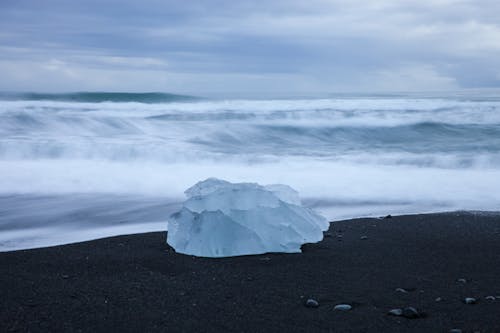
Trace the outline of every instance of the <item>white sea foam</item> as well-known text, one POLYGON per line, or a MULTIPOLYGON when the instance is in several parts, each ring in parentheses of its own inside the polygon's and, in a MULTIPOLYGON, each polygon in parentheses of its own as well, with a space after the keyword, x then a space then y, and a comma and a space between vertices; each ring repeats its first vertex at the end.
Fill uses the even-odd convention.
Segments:
POLYGON ((52 194, 91 193, 130 194, 159 197, 163 196, 181 201, 183 190, 199 180, 210 177, 223 177, 234 182, 287 183, 299 191, 303 198, 324 203, 319 209, 329 219, 376 215, 383 211, 394 212, 390 206, 395 206, 398 213, 415 213, 424 209, 430 211, 461 209, 496 210, 500 201, 500 169, 451 169, 340 163, 302 159, 284 159, 280 162, 252 164, 240 163, 178 163, 172 164, 150 163, 122 163, 80 160, 68 161, 56 161, 52 160, 0 162, 0 193, 48 193, 52 194), (381 209, 373 210, 373 203, 377 203, 381 209), (336 206, 332 210, 327 206, 336 206))

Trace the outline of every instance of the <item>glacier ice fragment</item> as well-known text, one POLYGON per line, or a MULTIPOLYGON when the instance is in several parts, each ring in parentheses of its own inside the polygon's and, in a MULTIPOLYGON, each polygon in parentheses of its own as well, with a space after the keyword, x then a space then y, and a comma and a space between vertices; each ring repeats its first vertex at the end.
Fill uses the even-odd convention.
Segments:
POLYGON ((254 183, 232 183, 214 178, 210 178, 196 184, 185 191, 187 198, 181 210, 170 217, 168 225, 167 243, 180 253, 204 257, 221 257, 258 254, 269 252, 301 252, 300 248, 302 244, 318 242, 323 239, 323 231, 327 230, 329 225, 326 219, 309 209, 302 206, 297 192, 288 186, 279 184, 264 186, 254 183))

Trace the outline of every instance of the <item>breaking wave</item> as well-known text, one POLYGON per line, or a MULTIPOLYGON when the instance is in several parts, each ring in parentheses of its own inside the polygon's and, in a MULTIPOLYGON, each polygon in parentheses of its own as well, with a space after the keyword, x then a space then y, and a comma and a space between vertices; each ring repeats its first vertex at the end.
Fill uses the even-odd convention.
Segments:
POLYGON ((61 93, 57 94, 43 93, 4 93, 0 94, 0 100, 14 100, 37 101, 52 101, 90 103, 113 102, 132 102, 152 104, 153 103, 165 103, 197 100, 197 97, 164 93, 134 93, 112 92, 79 92, 75 93, 61 93))

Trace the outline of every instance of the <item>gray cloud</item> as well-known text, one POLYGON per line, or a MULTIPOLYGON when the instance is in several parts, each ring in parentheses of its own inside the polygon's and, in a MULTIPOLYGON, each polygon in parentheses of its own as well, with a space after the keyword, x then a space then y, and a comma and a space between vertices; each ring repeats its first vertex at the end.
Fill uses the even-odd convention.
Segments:
POLYGON ((467 88, 500 87, 500 23, 496 14, 500 12, 500 5, 495 1, 438 0, 416 1, 384 1, 368 4, 362 1, 251 1, 100 1, 92 0, 79 2, 58 0, 33 1, 5 0, 0 3, 0 90, 95 90, 170 91, 202 95, 257 94, 264 92, 279 94, 301 94, 340 92, 444 90, 467 88))

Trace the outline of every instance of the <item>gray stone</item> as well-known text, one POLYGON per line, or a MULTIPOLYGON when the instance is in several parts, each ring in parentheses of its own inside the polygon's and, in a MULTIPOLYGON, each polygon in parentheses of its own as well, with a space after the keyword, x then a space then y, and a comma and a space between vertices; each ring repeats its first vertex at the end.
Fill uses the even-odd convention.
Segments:
POLYGON ((441 297, 437 297, 435 300, 435 302, 441 302, 443 299, 441 297))
POLYGON ((420 315, 418 311, 413 307, 405 307, 402 312, 402 316, 406 318, 412 319, 420 317, 420 315))
POLYGON ((466 297, 464 300, 464 303, 467 304, 474 304, 478 301, 474 298, 470 297, 466 297))
POLYGON ((452 333, 462 333, 462 330, 460 329, 450 329, 449 332, 452 333))
POLYGON ((397 316, 401 316, 403 312, 403 310, 399 308, 395 308, 397 309, 392 309, 388 311, 389 316, 390 315, 397 316))
POLYGON ((408 293, 408 291, 403 288, 396 288, 395 291, 398 292, 404 293, 408 293))
POLYGON ((311 299, 307 299, 304 305, 307 307, 311 308, 315 308, 319 307, 319 303, 315 299, 309 298, 311 299))
POLYGON ((364 235, 359 238, 362 240, 366 240, 369 238, 365 235, 364 235))
POLYGON ((496 297, 494 296, 486 296, 485 299, 487 300, 491 300, 492 301, 496 299, 496 297))
POLYGON ((458 282, 466 284, 464 283, 467 283, 467 280, 463 278, 460 278, 456 280, 458 281, 458 282))
POLYGON ((352 306, 347 304, 339 304, 334 307, 334 310, 341 311, 348 311, 352 309, 352 306))

